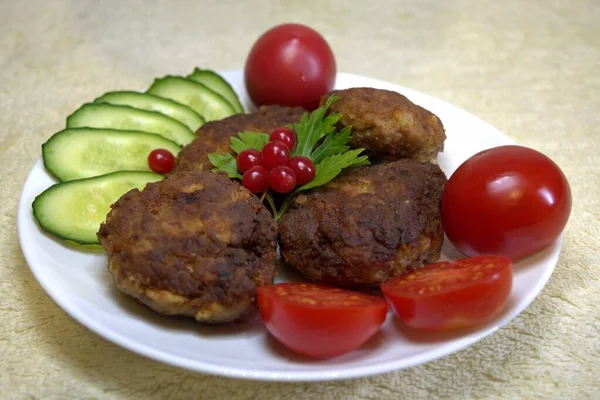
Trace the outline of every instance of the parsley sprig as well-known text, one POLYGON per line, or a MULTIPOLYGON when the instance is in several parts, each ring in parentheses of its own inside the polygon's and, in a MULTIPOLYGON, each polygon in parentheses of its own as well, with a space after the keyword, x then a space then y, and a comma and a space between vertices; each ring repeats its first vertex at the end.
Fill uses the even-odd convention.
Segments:
MULTIPOLYGON (((348 143, 351 137, 351 127, 346 127, 337 132, 336 124, 342 116, 336 112, 326 115, 328 108, 339 98, 335 96, 330 96, 323 106, 310 113, 304 113, 299 122, 291 126, 295 132, 297 143, 292 152, 292 156, 301 155, 309 158, 314 162, 316 172, 315 177, 312 181, 302 186, 297 187, 282 200, 278 206, 272 194, 267 192, 263 196, 273 213, 275 220, 279 220, 293 203, 299 193, 321 186, 329 182, 347 168, 369 164, 368 157, 360 154, 365 150, 361 148, 350 150, 348 143)), ((268 141, 268 135, 264 133, 243 131, 230 138, 230 147, 233 153, 238 154, 246 149, 252 148, 260 151, 268 141)), ((241 179, 242 177, 237 168, 236 159, 231 153, 224 154, 210 153, 208 157, 213 166, 212 172, 220 171, 225 172, 231 179, 241 179)))

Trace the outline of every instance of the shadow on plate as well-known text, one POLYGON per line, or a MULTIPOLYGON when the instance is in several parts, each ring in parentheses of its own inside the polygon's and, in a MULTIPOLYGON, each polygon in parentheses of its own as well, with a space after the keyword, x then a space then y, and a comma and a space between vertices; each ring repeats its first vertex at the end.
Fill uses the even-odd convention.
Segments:
POLYGON ((555 242, 528 257, 518 260, 515 264, 515 272, 517 273, 522 271, 526 271, 535 268, 537 268, 544 264, 559 247, 560 249, 560 242, 556 241, 555 242))
MULTIPOLYGON (((515 272, 528 270, 537 267, 551 256, 552 253, 556 251, 560 244, 557 240, 555 242, 533 254, 514 263, 516 268, 515 272)), ((469 257, 457 250, 447 237, 445 235, 441 253, 440 261, 451 260, 469 257)))
POLYGON ((293 282, 306 282, 307 280, 301 273, 292 266, 286 263, 283 260, 279 259, 276 262, 276 277, 274 283, 293 282))
POLYGON ((450 260, 467 257, 456 249, 446 235, 444 235, 444 239, 441 252, 441 256, 439 260, 440 261, 450 260))
MULTIPOLYGON (((70 250, 76 251, 85 254, 100 255, 107 254, 101 244, 80 244, 70 240, 62 239, 42 229, 37 220, 31 212, 30 218, 32 223, 35 227, 38 233, 46 238, 46 239, 70 250)), ((24 253, 19 242, 19 244, 22 255, 24 253)))

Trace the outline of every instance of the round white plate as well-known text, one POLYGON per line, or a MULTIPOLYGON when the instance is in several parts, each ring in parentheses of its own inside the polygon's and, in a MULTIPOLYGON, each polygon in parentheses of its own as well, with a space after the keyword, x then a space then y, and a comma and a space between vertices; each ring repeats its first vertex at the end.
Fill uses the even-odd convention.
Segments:
MULTIPOLYGON (((390 313, 381 331, 361 348, 343 356, 325 361, 313 361, 298 357, 273 340, 257 318, 242 324, 227 326, 204 326, 191 320, 158 315, 117 291, 107 270, 107 258, 101 250, 85 252, 71 247, 43 233, 32 216, 31 204, 36 196, 55 182, 44 169, 42 162, 37 161, 24 186, 18 210, 18 225, 21 247, 31 270, 47 293, 72 317, 101 336, 127 349, 160 361, 188 369, 232 377, 276 381, 316 381, 360 377, 417 365, 460 350, 496 331, 525 309, 546 284, 556 264, 561 245, 560 239, 551 246, 516 265, 513 288, 507 308, 495 321, 478 329, 450 334, 420 334, 404 329, 390 313)), ((442 101, 409 89, 377 80, 341 73, 337 77, 336 88, 367 86, 397 91, 439 116, 446 128, 447 138, 444 152, 439 155, 438 162, 448 176, 467 158, 482 149, 512 143, 508 137, 478 118, 442 101)), ((241 96, 241 100, 248 108, 250 103, 244 88, 242 72, 232 71, 223 74, 241 96)), ((455 258, 459 256, 446 239, 443 251, 443 258, 455 258)), ((283 270, 277 280, 292 279, 283 270)))

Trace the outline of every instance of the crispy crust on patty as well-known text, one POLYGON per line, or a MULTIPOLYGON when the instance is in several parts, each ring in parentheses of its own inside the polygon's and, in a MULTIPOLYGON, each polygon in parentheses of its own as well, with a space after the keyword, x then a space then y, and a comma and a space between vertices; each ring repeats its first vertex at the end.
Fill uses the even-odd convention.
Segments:
POLYGON ((185 315, 194 317, 198 321, 211 323, 226 322, 238 319, 251 310, 254 303, 256 287, 274 281, 277 227, 271 215, 255 196, 223 175, 209 172, 185 172, 170 176, 162 181, 148 184, 143 191, 133 190, 124 195, 113 205, 105 223, 101 226, 98 236, 109 257, 109 269, 118 288, 158 312, 171 315, 185 315))
POLYGON ((419 161, 433 161, 442 150, 446 135, 441 121, 437 116, 425 109, 413 103, 403 95, 392 91, 370 88, 353 88, 342 90, 336 90, 322 97, 321 104, 331 95, 335 95, 341 98, 337 102, 333 103, 328 112, 340 113, 342 117, 338 123, 338 127, 352 126, 352 137, 349 145, 354 148, 365 148, 365 153, 373 160, 380 160, 389 161, 404 158, 412 158, 419 161))
POLYGON ((176 159, 172 173, 184 171, 199 171, 210 170, 212 167, 208 159, 208 154, 213 152, 224 153, 230 152, 230 143, 229 138, 241 131, 249 131, 269 133, 275 128, 298 122, 305 109, 298 107, 284 107, 276 106, 264 106, 254 113, 233 115, 222 120, 208 122, 196 132, 197 138, 191 143, 183 148, 176 159))
POLYGON ((407 159, 393 162, 350 169, 323 187, 299 196, 294 204, 280 220, 279 229, 281 251, 285 261, 304 273, 311 280, 328 284, 350 287, 367 287, 376 286, 388 279, 405 271, 439 259, 443 238, 440 210, 441 195, 446 181, 445 175, 437 165, 407 159))

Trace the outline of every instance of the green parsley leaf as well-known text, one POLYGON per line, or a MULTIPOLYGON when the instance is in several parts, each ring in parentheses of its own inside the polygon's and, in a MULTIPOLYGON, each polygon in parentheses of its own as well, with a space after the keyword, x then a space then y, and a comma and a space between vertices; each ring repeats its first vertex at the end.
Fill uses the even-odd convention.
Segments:
POLYGON ((335 125, 342 116, 339 114, 332 114, 325 116, 327 109, 340 98, 336 96, 330 96, 327 100, 325 104, 312 112, 309 118, 308 113, 304 113, 298 123, 294 124, 294 129, 296 133, 297 141, 297 145, 293 155, 300 155, 310 157, 317 143, 324 137, 335 132, 335 125))
POLYGON ((264 145, 268 142, 269 138, 268 134, 257 132, 243 131, 239 132, 237 136, 232 136, 230 139, 230 146, 233 151, 238 154, 242 151, 248 149, 255 149, 260 151, 264 145))
POLYGON ((338 133, 331 134, 326 137, 322 144, 318 146, 316 149, 310 156, 314 164, 318 163, 325 158, 332 155, 346 152, 350 147, 346 144, 350 141, 351 127, 347 126, 338 133))
POLYGON ((369 164, 367 156, 358 156, 365 150, 361 148, 329 156, 325 158, 319 163, 315 165, 316 174, 314 179, 310 182, 297 189, 297 191, 303 191, 326 184, 337 176, 344 169, 353 166, 365 165, 369 164))
POLYGON ((227 173, 228 177, 236 179, 242 179, 242 175, 238 171, 236 159, 230 153, 222 154, 214 152, 209 154, 208 155, 209 160, 214 167, 211 171, 213 172, 217 172, 221 171, 227 173))

